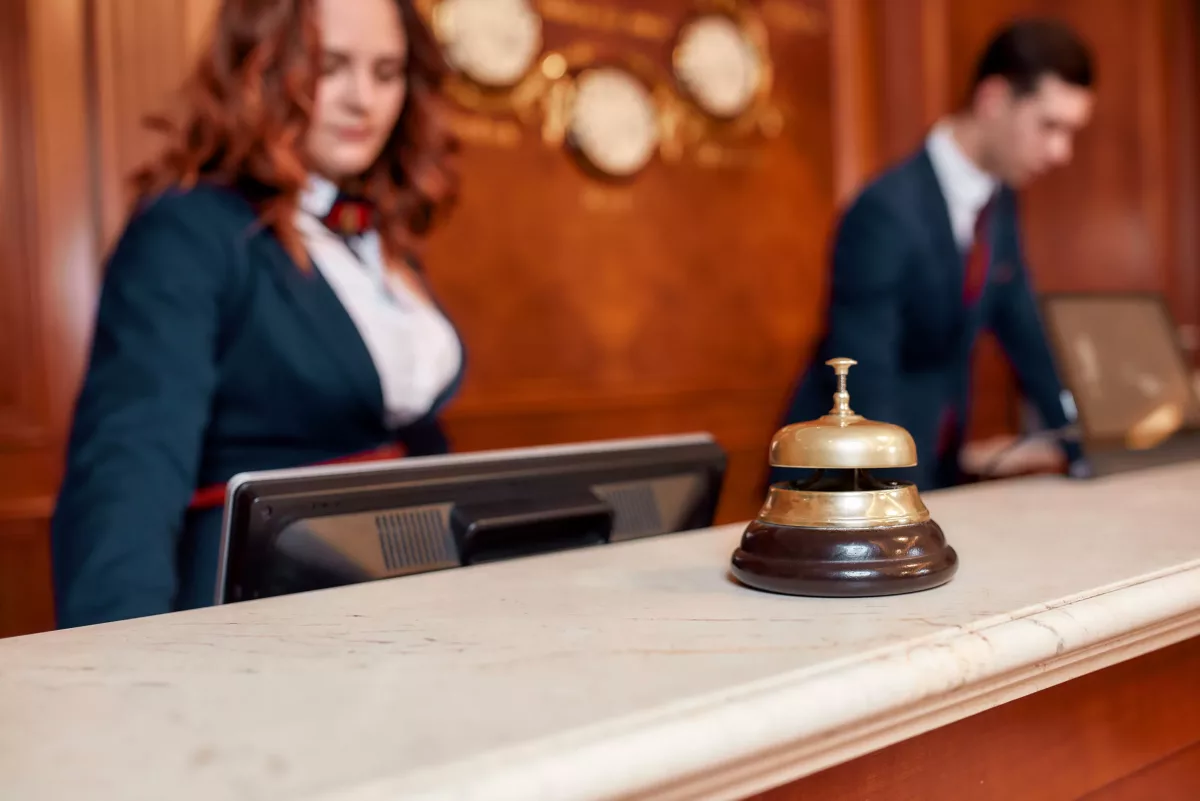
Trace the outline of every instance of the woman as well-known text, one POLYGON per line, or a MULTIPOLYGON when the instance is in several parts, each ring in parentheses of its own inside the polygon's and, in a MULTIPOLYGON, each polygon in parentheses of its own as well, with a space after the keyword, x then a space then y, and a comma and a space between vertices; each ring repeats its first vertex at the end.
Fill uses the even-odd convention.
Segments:
POLYGON ((333 461, 398 443, 408 455, 442 452, 447 446, 435 418, 460 382, 464 354, 454 329, 430 298, 410 251, 452 199, 456 182, 446 163, 453 149, 435 114, 442 66, 435 43, 407 0, 224 0, 211 46, 185 90, 186 114, 164 156, 136 177, 142 200, 111 256, 102 290, 90 362, 76 408, 67 468, 51 531, 59 627, 98 623, 211 604, 219 546, 221 485, 236 472, 333 461))

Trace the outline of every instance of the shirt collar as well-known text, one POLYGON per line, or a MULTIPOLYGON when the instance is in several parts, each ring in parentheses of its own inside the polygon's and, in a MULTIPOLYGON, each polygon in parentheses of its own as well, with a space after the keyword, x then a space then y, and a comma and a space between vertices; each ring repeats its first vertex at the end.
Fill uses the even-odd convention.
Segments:
POLYGON ((336 184, 320 176, 310 175, 306 186, 301 192, 299 199, 300 209, 321 220, 328 215, 339 195, 339 190, 336 184))
POLYGON ((996 191, 1000 182, 994 177, 981 169, 964 153, 953 135, 950 123, 945 119, 935 125, 927 139, 927 150, 940 186, 948 202, 976 211, 982 208, 996 191))

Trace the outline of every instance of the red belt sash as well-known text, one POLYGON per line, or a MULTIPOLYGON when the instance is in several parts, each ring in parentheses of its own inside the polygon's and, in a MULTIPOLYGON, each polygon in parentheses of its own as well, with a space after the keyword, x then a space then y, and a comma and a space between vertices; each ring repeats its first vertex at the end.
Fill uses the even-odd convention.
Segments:
MULTIPOLYGON (((353 454, 317 463, 319 465, 330 465, 363 462, 381 461, 405 457, 405 450, 398 444, 392 443, 371 451, 353 454)), ((190 512, 220 507, 224 504, 226 493, 226 483, 221 483, 200 488, 195 491, 188 508, 190 512)))

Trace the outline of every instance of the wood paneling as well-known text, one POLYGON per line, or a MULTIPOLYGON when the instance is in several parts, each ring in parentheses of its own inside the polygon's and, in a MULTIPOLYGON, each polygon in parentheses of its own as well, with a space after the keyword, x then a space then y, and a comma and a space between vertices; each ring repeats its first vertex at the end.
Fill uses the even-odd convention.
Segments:
POLYGON ((51 569, 49 539, 47 527, 49 498, 0 508, 0 577, 0 637, 34 633, 51 628, 54 622, 54 603, 49 578, 51 569))
POLYGON ((1193 801, 1200 793, 1200 744, 1195 744, 1171 755, 1135 773, 1084 797, 1081 801, 1164 801, 1193 801))
POLYGON ((61 442, 81 368, 95 288, 95 235, 91 191, 85 60, 86 45, 84 3, 65 0, 0 4, 0 190, 4 203, 0 219, 0 322, 6 368, 0 375, 0 557, 0 636, 51 626, 46 518, 61 466, 61 442))
POLYGON ((1200 761, 1196 752, 1200 739, 1200 640, 1194 639, 1045 690, 821 772, 756 797, 756 801, 872 800, 903 801, 1073 801, 1084 798, 1091 801, 1194 799, 1200 789, 1200 761))
POLYGON ((1200 60, 1197 56, 1197 38, 1200 34, 1200 2, 1196 0, 1170 0, 1162 19, 1164 48, 1161 57, 1166 62, 1167 84, 1165 98, 1166 120, 1165 124, 1168 192, 1166 199, 1167 222, 1170 233, 1165 247, 1171 284, 1175 290, 1168 296, 1171 307, 1182 327, 1182 339, 1195 364, 1200 366, 1200 103, 1200 60))
POLYGON ((162 146, 159 136, 144 125, 146 115, 166 110, 192 57, 189 48, 203 30, 205 8, 193 9, 186 0, 121 0, 94 4, 92 14, 95 67, 94 75, 99 179, 99 204, 102 244, 114 241, 124 223, 131 198, 127 178, 162 146))
POLYGON ((882 23, 877 5, 867 0, 840 0, 830 5, 830 24, 833 98, 832 103, 832 133, 835 144, 835 200, 840 207, 849 202, 855 193, 879 168, 880 138, 879 116, 882 111, 879 58, 882 23))
POLYGON ((136 0, 24 0, 0 3, 0 343, 0 609, 0 636, 40 630, 53 626, 48 552, 48 519, 60 474, 64 441, 89 342, 103 249, 125 210, 120 194, 123 175, 152 145, 136 132, 140 117, 163 106, 164 92, 182 78, 189 38, 205 27, 200 19, 214 7, 214 0, 179 0, 147 3, 136 0))
POLYGON ((32 262, 34 250, 33 221, 25 204, 26 192, 36 183, 29 161, 23 157, 33 133, 24 109, 28 107, 31 88, 28 76, 24 8, 19 4, 8 4, 0 8, 0 210, 0 264, 5 268, 0 271, 0 341, 5 345, 0 350, 0 440, 10 448, 35 445, 48 434, 40 408, 44 400, 44 391, 40 385, 43 369, 33 360, 40 344, 40 332, 32 319, 22 311, 33 303, 35 295, 35 274, 18 266, 32 262))

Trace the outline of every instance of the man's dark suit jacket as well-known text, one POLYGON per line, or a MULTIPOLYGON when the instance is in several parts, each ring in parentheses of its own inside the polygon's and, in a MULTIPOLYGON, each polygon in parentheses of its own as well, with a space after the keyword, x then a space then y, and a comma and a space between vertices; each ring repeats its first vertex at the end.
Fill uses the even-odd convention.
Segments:
POLYGON ((448 446, 434 415, 457 389, 462 370, 427 417, 397 432, 387 430, 379 375, 352 320, 316 267, 301 271, 239 193, 205 185, 161 196, 135 214, 107 264, 88 369, 75 410, 65 474, 52 525, 52 550, 58 621, 60 628, 117 620, 209 605, 213 603, 222 510, 188 511, 196 488, 222 483, 238 472, 312 464, 362 452, 399 440, 412 455, 444 452, 448 446))
MULTIPOLYGON (((848 387, 854 411, 868 418, 904 426, 916 441, 919 464, 915 468, 880 472, 881 476, 914 481, 922 491, 955 483, 956 442, 950 449, 949 458, 939 459, 938 440, 943 411, 952 406, 959 425, 954 439, 961 441, 962 423, 968 419, 971 350, 982 328, 992 329, 1012 364, 1025 394, 1033 401, 1046 426, 1059 429, 1068 423, 1062 400, 1062 386, 1048 345, 1023 259, 1015 194, 1008 188, 1000 189, 990 219, 991 258, 981 299, 968 307, 963 300, 966 255, 958 249, 952 231, 948 209, 927 151, 923 149, 868 184, 842 217, 833 250, 829 308, 824 336, 794 392, 785 423, 818 418, 833 406, 834 373, 824 362, 831 357, 850 357, 859 363, 850 370, 848 387)), ((776 469, 772 480, 798 478, 800 471, 776 469)), ((1069 447, 1068 458, 1078 455, 1069 447)))

